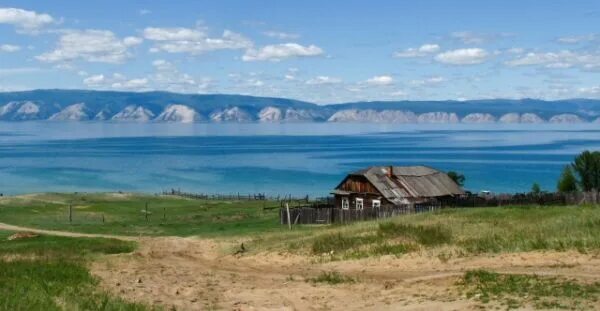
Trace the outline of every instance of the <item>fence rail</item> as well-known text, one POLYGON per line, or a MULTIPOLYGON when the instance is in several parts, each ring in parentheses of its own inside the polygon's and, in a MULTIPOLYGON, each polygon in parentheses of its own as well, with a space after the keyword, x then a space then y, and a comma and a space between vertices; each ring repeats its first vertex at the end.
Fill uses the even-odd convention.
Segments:
MULTIPOLYGON (((378 208, 366 208, 361 210, 353 209, 329 208, 313 208, 309 207, 291 208, 289 210, 291 224, 342 224, 354 222, 387 218, 400 215, 424 212, 433 211, 439 209, 441 205, 431 205, 417 205, 412 207, 408 206, 382 206, 378 208)), ((280 224, 288 224, 287 208, 280 208, 280 224)))
POLYGON ((443 208, 448 207, 494 207, 510 205, 570 205, 593 204, 600 204, 600 195, 596 192, 587 192, 557 193, 523 194, 508 194, 486 195, 475 195, 445 199, 440 201, 443 208))

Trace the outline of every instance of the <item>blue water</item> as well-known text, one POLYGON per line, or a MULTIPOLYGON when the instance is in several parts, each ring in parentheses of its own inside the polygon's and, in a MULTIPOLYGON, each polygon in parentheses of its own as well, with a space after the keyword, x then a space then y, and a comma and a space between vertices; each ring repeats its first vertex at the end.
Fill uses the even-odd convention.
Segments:
POLYGON ((488 125, 378 125, 356 124, 143 124, 31 122, 15 123, 0 122, 0 192, 8 194, 55 191, 129 191, 152 192, 173 188, 194 192, 215 193, 250 193, 263 192, 273 195, 326 195, 348 172, 371 165, 427 165, 443 170, 461 171, 466 177, 466 188, 473 191, 516 192, 529 191, 533 182, 539 182, 544 190, 553 190, 561 170, 580 151, 588 149, 600 150, 600 126, 591 124, 558 126, 554 125, 516 126, 488 125))

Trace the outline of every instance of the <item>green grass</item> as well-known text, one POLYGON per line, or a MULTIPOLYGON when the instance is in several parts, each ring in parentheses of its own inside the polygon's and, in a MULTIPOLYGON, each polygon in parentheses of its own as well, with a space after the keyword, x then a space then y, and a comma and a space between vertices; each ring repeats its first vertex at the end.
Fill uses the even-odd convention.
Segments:
POLYGON ((357 281, 353 278, 339 273, 340 272, 333 271, 331 272, 323 272, 317 276, 313 278, 308 279, 309 282, 316 283, 324 283, 332 285, 335 285, 345 283, 354 283, 357 281))
POLYGON ((544 250, 564 251, 575 250, 583 253, 600 251, 600 206, 537 207, 524 207, 473 208, 463 209, 448 209, 438 212, 407 215, 385 220, 355 223, 347 226, 331 226, 264 236, 256 239, 254 248, 277 249, 285 248, 294 252, 322 255, 333 251, 335 259, 360 258, 368 256, 395 255, 417 250, 430 250, 444 252, 444 257, 489 253, 522 252, 544 250))
POLYGON ((277 206, 277 202, 261 201, 236 201, 192 200, 172 197, 145 195, 91 194, 63 194, 53 193, 0 199, 0 220, 6 223, 45 229, 95 233, 126 235, 145 235, 162 236, 166 235, 183 236, 197 235, 216 236, 244 235, 252 233, 283 230, 279 223, 278 209, 263 209, 263 207, 277 206), (69 222, 68 213, 69 204, 73 207, 72 223, 69 222), (148 218, 146 219, 145 206, 148 202, 148 218))
POLYGON ((553 277, 542 277, 534 275, 502 274, 482 270, 468 271, 458 284, 469 298, 477 299, 483 303, 498 302, 510 309, 523 307, 525 305, 530 305, 542 309, 557 309, 561 308, 570 309, 589 309, 597 305, 600 294, 600 282, 588 284, 580 283, 573 280, 561 279, 553 277))
POLYGON ((0 310, 147 310, 148 308, 142 305, 129 303, 100 291, 97 287, 97 281, 89 272, 87 268, 87 261, 93 256, 100 254, 113 254, 132 251, 135 247, 135 243, 109 239, 68 238, 44 236, 8 241, 7 237, 13 233, 0 231, 0 310))
POLYGON ((357 258, 389 254, 398 256, 406 252, 439 248, 453 248, 453 253, 466 254, 495 253, 546 250, 575 250, 586 252, 600 250, 600 210, 599 206, 543 207, 512 207, 449 209, 439 212, 400 216, 392 219, 357 223, 345 226, 297 226, 291 231, 279 224, 278 209, 266 209, 262 208, 277 206, 277 202, 243 201, 191 200, 165 196, 105 194, 46 194, 8 198, 0 198, 0 220, 5 223, 48 229, 95 233, 130 235, 168 235, 183 236, 198 235, 208 237, 248 237, 253 241, 246 244, 252 250, 290 250, 296 252, 320 255, 333 252, 337 258, 357 258), (73 205, 73 223, 68 222, 68 204, 73 205), (144 210, 146 202, 149 206, 148 221, 144 210))

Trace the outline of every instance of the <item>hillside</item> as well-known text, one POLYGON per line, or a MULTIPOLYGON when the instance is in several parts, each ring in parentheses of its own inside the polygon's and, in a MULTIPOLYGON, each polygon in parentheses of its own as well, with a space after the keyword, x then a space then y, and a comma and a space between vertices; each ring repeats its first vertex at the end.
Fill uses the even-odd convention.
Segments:
POLYGON ((291 99, 217 94, 182 94, 163 92, 127 92, 72 90, 35 90, 31 91, 0 93, 0 121, 50 120, 55 121, 93 121, 160 122, 352 122, 379 123, 532 123, 569 123, 600 122, 600 100, 586 99, 577 99, 550 101, 531 99, 512 100, 502 99, 459 101, 400 101, 360 102, 320 105, 291 99))

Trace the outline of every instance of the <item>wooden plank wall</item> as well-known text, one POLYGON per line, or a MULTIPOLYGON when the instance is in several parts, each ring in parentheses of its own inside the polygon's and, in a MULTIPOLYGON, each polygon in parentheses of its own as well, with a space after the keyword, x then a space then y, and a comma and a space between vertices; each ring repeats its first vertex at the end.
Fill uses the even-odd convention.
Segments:
MULTIPOLYGON (((290 219, 293 224, 344 224, 353 222, 388 218, 400 215, 431 211, 439 209, 439 205, 420 205, 413 207, 404 206, 406 207, 383 206, 379 208, 366 208, 362 210, 350 209, 345 210, 340 208, 324 208, 320 209, 310 208, 290 208, 290 219)), ((287 210, 284 208, 280 208, 280 224, 287 224, 287 210)))

